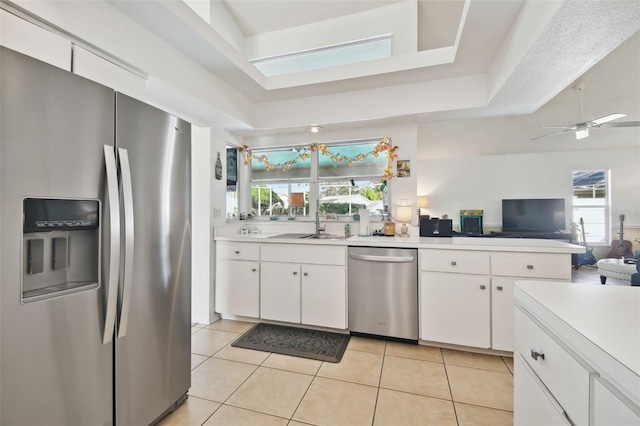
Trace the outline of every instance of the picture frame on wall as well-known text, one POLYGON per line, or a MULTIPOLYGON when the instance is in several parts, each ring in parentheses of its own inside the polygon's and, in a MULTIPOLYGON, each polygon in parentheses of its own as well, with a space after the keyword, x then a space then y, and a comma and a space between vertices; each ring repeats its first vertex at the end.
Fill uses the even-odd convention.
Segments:
POLYGON ((410 160, 398 160, 397 163, 397 176, 400 177, 409 177, 410 175, 411 169, 410 164, 410 160))

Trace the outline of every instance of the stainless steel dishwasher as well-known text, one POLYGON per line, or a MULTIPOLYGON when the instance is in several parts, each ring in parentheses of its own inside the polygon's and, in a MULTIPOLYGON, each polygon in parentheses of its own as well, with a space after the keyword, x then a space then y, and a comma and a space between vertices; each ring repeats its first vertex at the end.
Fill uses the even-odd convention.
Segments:
POLYGON ((352 334, 364 334, 418 341, 418 290, 417 267, 417 249, 409 249, 367 247, 349 247, 348 282, 348 305, 349 329, 352 334))

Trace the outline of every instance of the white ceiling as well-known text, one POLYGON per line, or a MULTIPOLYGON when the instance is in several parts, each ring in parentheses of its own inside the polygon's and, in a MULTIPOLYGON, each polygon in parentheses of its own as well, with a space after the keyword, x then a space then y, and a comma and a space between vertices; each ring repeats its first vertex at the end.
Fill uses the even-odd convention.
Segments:
MULTIPOLYGON (((227 22, 241 37, 233 39, 211 19, 212 26, 180 2, 114 1, 110 3, 191 57, 254 103, 258 112, 276 107, 284 111, 276 122, 248 123, 254 129, 238 132, 248 138, 302 130, 306 124, 321 123, 328 129, 377 123, 419 122, 421 133, 440 138, 444 147, 448 140, 473 135, 494 134, 504 128, 505 136, 526 135, 525 139, 540 135, 539 125, 571 123, 577 116, 577 98, 571 86, 578 78, 587 81, 584 116, 590 119, 612 112, 627 113, 625 120, 640 120, 640 90, 638 86, 640 54, 637 42, 629 42, 625 56, 619 55, 607 62, 605 76, 589 69, 640 30, 640 1, 579 0, 471 0, 466 11, 462 0, 418 0, 416 22, 418 39, 415 53, 396 56, 386 61, 373 61, 355 72, 353 67, 321 74, 333 76, 331 81, 313 80, 316 75, 292 76, 283 83, 265 78, 251 65, 238 45, 247 40, 304 29, 348 19, 357 27, 372 10, 392 11, 400 3, 415 2, 407 0, 214 0, 216 7, 223 6, 234 22, 227 22), (447 107, 433 103, 381 113, 360 98, 360 94, 397 88, 399 95, 413 86, 478 75, 487 75, 486 102, 481 105, 447 107), (447 46, 455 46, 455 59, 450 63, 421 67, 427 55, 447 46), (343 104, 345 93, 358 111, 358 117, 332 118, 330 100, 343 104), (327 107, 318 106, 307 113, 299 113, 314 98, 326 100, 327 107), (466 120, 470 134, 446 137, 459 131, 458 120, 466 120), (606 74, 619 76, 610 80, 606 74)), ((632 138, 639 135, 636 129, 599 129, 594 132, 627 132, 632 138)), ((420 152, 422 156, 442 156, 436 151, 420 152)), ((544 138, 539 147, 548 143, 544 138)))

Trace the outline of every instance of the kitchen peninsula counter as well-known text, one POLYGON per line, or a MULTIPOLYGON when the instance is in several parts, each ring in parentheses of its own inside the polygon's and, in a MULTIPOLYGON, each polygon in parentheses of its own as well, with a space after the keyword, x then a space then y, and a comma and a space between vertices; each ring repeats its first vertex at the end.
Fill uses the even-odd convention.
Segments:
POLYGON ((640 293, 637 288, 626 286, 604 286, 597 284, 576 284, 556 282, 520 281, 515 284, 516 313, 515 412, 515 424, 552 424, 554 419, 570 418, 576 424, 611 425, 640 425, 640 293), (547 401, 554 401, 552 408, 547 401), (538 382, 539 387, 530 385, 538 382))

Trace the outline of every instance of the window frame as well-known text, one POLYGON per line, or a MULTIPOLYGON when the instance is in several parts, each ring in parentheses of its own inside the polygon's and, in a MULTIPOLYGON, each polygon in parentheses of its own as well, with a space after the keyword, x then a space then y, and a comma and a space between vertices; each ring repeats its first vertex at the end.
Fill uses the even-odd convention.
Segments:
MULTIPOLYGON (((611 171, 607 169, 581 169, 572 171, 572 218, 578 227, 578 240, 583 244, 594 246, 608 246, 613 234, 611 212, 611 171), (577 186, 573 185, 575 174, 578 172, 604 173, 604 182, 601 190, 604 190, 604 197, 577 197, 576 192, 577 186), (585 211, 583 210, 590 209, 601 211, 601 216, 603 220, 604 235, 602 241, 589 238, 589 233, 585 231, 585 242, 582 241, 580 225, 579 221, 582 216, 580 210, 585 211), (576 200, 593 200, 592 202, 579 203, 578 206, 576 200), (597 203, 595 200, 603 200, 597 203)), ((586 222, 585 227, 590 227, 596 224, 586 222)), ((593 185, 592 194, 596 192, 596 185, 593 185)))
MULTIPOLYGON (((291 194, 291 185, 300 184, 308 184, 309 186, 307 199, 308 203, 308 209, 304 211, 305 215, 296 215, 296 219, 311 220, 316 213, 316 207, 320 198, 320 187, 324 184, 329 184, 332 182, 338 182, 354 180, 361 182, 369 182, 369 184, 376 186, 382 185, 382 181, 381 175, 364 175, 354 176, 348 175, 324 177, 320 178, 318 174, 321 153, 316 149, 311 152, 310 165, 310 174, 309 178, 294 177, 287 179, 280 177, 272 179, 264 179, 254 180, 252 163, 248 165, 250 176, 249 180, 250 196, 250 205, 253 210, 253 188, 262 185, 289 184, 288 193, 291 194)), ((324 144, 328 148, 341 145, 353 145, 375 143, 377 144, 382 137, 347 141, 336 141, 324 144)), ((259 152, 295 149, 299 150, 306 145, 294 145, 270 148, 262 148, 251 151, 253 155, 261 153, 259 152)), ((257 212, 255 217, 259 219, 270 218, 274 216, 281 217, 292 216, 290 208, 289 209, 288 215, 258 215, 257 212)), ((387 200, 390 199, 389 188, 387 185, 387 192, 381 198, 384 205, 385 195, 387 200)), ((357 211, 352 211, 351 214, 336 214, 336 217, 347 217, 357 213, 357 211)))

